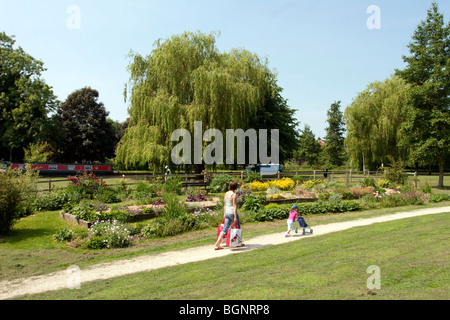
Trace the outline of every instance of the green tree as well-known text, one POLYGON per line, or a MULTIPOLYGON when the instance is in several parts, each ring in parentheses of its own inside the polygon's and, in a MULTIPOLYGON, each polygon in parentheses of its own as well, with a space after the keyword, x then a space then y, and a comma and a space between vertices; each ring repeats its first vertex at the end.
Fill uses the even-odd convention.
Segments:
POLYGON ((438 5, 433 3, 427 14, 427 18, 419 24, 412 38, 412 42, 408 46, 411 55, 402 57, 407 66, 404 70, 397 70, 397 74, 401 76, 410 86, 407 113, 407 119, 402 128, 406 143, 411 146, 412 154, 412 159, 423 164, 439 164, 439 176, 438 187, 444 187, 444 164, 449 154, 450 148, 450 23, 445 24, 443 14, 439 13, 438 5))
POLYGON ((39 143, 30 144, 24 151, 24 161, 27 163, 41 163, 48 162, 52 154, 50 150, 48 150, 52 147, 50 145, 46 143, 38 142, 39 143))
POLYGON ((347 130, 347 135, 345 141, 346 148, 352 166, 361 169, 364 163, 366 168, 370 170, 377 170, 381 165, 389 162, 389 157, 396 159, 408 159, 408 148, 402 144, 403 138, 400 129, 405 120, 405 110, 409 87, 404 80, 396 76, 381 82, 377 81, 368 85, 366 89, 357 96, 349 107, 346 108, 344 116, 347 130))
MULTIPOLYGON (((280 163, 283 163, 287 160, 292 159, 299 145, 299 133, 297 128, 299 123, 295 118, 295 110, 289 107, 286 100, 281 95, 282 89, 274 84, 275 95, 270 92, 266 93, 266 98, 264 103, 256 115, 250 122, 249 127, 257 130, 261 129, 265 129, 269 130, 274 129, 279 129, 279 153, 280 163)), ((268 149, 270 149, 270 142, 268 145, 268 149)))
POLYGON ((326 129, 326 136, 325 138, 326 144, 324 149, 327 163, 332 166, 336 166, 338 167, 344 164, 346 159, 344 144, 344 137, 345 125, 343 119, 343 114, 340 109, 340 101, 333 103, 327 113, 327 120, 328 126, 326 129))
MULTIPOLYGON (((185 129, 193 133, 194 121, 201 121, 203 129, 214 128, 224 133, 226 129, 246 129, 269 97, 276 98, 275 76, 268 66, 267 60, 263 60, 246 50, 234 49, 229 52, 220 53, 215 46, 215 33, 207 34, 186 32, 180 35, 176 35, 163 42, 157 41, 151 54, 145 58, 138 54, 131 54, 132 62, 129 66, 130 80, 125 93, 131 104, 129 108, 130 121, 128 129, 117 147, 116 160, 128 167, 139 166, 148 166, 159 172, 170 160, 171 149, 178 143, 170 141, 173 131, 177 129, 185 129)), ((203 167, 196 167, 197 173, 203 167)))
POLYGON ((21 47, 14 48, 15 40, 1 31, 0 36, 0 159, 7 159, 11 161, 21 161, 23 157, 23 150, 31 143, 35 143, 46 138, 50 122, 47 115, 57 107, 58 102, 51 89, 43 80, 41 76, 45 69, 42 62, 35 59, 24 51, 21 47))
POLYGON ((299 147, 296 153, 297 160, 303 161, 307 163, 308 165, 313 166, 317 165, 319 161, 320 151, 321 153, 321 147, 319 143, 311 129, 309 125, 305 125, 299 138, 299 147))
POLYGON ((69 95, 66 101, 62 103, 58 111, 58 116, 60 127, 64 134, 65 139, 59 148, 62 152, 62 159, 66 162, 104 162, 106 158, 113 157, 116 139, 111 122, 107 121, 108 112, 106 110, 103 103, 98 102, 99 92, 96 90, 87 87, 76 91, 69 95))

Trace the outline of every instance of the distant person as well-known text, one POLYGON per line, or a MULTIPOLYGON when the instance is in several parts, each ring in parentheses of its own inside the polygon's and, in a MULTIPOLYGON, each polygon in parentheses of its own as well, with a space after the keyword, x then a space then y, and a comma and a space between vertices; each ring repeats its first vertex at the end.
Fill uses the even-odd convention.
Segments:
POLYGON ((165 166, 165 181, 167 181, 168 177, 171 176, 171 171, 169 167, 167 166, 165 166))

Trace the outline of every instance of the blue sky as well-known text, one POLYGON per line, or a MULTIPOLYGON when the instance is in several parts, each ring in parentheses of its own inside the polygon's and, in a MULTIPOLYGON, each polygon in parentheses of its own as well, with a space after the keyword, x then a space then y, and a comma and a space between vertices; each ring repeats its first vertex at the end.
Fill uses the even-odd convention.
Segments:
MULTIPOLYGON (((221 35, 217 39, 217 46, 220 51, 228 51, 232 48, 244 48, 268 59, 271 68, 278 72, 278 85, 284 89, 283 96, 291 107, 298 110, 296 114, 301 129, 307 123, 317 136, 325 137, 327 110, 334 101, 341 101, 342 112, 370 82, 383 80, 391 76, 395 70, 403 67, 402 55, 408 54, 407 46, 418 24, 425 19, 427 10, 431 7, 432 0, 392 0, 388 1, 364 0, 296 0, 290 1, 256 0, 224 1, 210 0, 120 1, 44 0, 40 1, 0 0, 0 30, 15 36, 16 44, 34 57, 42 61, 47 69, 43 76, 47 84, 51 85, 59 100, 64 101, 71 92, 89 85, 99 91, 100 97, 112 119, 122 121, 126 119, 128 105, 123 98, 124 85, 128 80, 127 66, 129 62, 126 55, 132 50, 143 55, 150 54, 157 39, 166 39, 175 34, 199 30, 205 33, 220 31, 221 35), (371 4, 380 8, 380 29, 368 29, 367 20, 373 15, 366 11, 371 4), (79 21, 79 28, 68 28, 67 22, 79 21), (67 11, 72 5, 79 9, 79 16, 74 16, 75 11, 67 11)), ((450 0, 437 0, 440 10, 447 22, 450 14, 450 0)))

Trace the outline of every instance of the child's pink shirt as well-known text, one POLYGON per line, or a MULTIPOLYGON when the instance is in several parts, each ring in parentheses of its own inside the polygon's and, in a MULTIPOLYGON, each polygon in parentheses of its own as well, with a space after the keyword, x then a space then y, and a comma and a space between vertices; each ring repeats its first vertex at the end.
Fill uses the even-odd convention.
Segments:
POLYGON ((295 221, 296 215, 299 213, 296 211, 292 211, 289 213, 289 217, 288 219, 290 220, 295 221))

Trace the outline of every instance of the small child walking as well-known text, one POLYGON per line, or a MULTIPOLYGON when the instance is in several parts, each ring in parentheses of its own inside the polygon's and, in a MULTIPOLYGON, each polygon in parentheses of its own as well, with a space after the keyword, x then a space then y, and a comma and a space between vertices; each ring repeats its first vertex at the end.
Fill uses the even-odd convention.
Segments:
POLYGON ((285 235, 285 237, 289 237, 290 235, 290 233, 293 229, 293 227, 297 217, 299 216, 298 209, 299 208, 295 205, 293 205, 289 214, 289 216, 287 222, 287 231, 285 235))

